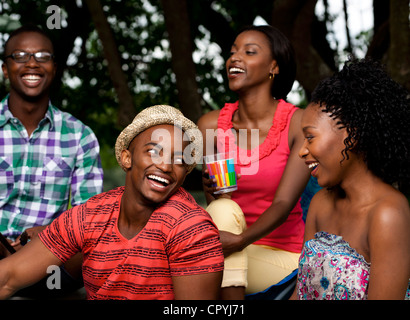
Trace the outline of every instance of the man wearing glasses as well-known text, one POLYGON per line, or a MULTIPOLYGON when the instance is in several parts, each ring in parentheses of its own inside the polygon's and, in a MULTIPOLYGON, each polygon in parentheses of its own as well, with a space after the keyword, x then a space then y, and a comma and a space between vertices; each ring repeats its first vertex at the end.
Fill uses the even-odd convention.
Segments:
MULTIPOLYGON (((17 250, 29 240, 33 238, 58 216, 67 209, 70 199, 72 207, 83 203, 92 196, 101 193, 103 175, 99 153, 99 145, 96 137, 91 129, 68 113, 63 112, 51 104, 49 96, 50 87, 56 72, 53 45, 49 37, 37 26, 24 26, 11 33, 5 45, 2 69, 5 77, 9 80, 10 92, 0 103, 0 232, 11 241, 11 245, 17 250)), ((3 247, 3 256, 7 254, 3 247)))

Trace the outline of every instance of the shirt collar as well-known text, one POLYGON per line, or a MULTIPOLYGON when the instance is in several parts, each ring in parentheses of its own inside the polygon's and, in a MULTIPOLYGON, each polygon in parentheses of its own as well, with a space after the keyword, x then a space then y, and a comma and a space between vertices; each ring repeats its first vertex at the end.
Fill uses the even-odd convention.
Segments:
MULTIPOLYGON (((7 122, 14 118, 8 107, 8 103, 9 93, 0 103, 0 127, 4 126, 7 122)), ((50 128, 51 130, 54 126, 54 108, 51 103, 51 101, 49 101, 49 105, 44 119, 48 119, 50 122, 50 128)))

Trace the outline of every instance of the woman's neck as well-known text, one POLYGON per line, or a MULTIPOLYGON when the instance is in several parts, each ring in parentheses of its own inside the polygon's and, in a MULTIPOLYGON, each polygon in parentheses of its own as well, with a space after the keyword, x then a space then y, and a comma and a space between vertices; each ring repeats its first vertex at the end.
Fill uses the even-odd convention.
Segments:
POLYGON ((345 178, 339 186, 343 193, 345 199, 353 203, 369 203, 374 201, 378 196, 377 189, 385 184, 380 178, 376 176, 369 170, 367 166, 364 162, 359 160, 359 162, 350 170, 350 174, 345 178))
POLYGON ((255 94, 249 94, 240 96, 238 100, 239 106, 237 114, 237 121, 241 122, 254 123, 253 127, 257 127, 258 123, 262 121, 266 121, 268 118, 271 121, 275 113, 278 101, 271 96, 255 94))

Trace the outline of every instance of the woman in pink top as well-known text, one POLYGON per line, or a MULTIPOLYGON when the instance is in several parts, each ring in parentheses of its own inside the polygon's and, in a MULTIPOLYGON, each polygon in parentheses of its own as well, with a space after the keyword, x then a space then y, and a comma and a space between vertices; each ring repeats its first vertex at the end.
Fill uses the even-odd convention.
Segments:
POLYGON ((224 299, 242 299, 245 294, 260 291, 279 281, 296 269, 303 242, 304 226, 300 204, 300 197, 309 179, 309 171, 298 156, 298 151, 303 143, 303 135, 300 129, 301 116, 303 111, 284 101, 295 79, 296 68, 293 50, 289 41, 281 32, 270 26, 251 26, 239 33, 232 46, 230 58, 226 62, 226 66, 230 89, 238 94, 238 101, 226 104, 223 109, 209 112, 200 118, 198 125, 204 136, 204 154, 228 151, 236 151, 235 167, 240 176, 238 183, 238 190, 232 193, 216 196, 208 172, 204 170, 204 188, 209 205, 207 209, 219 229, 225 256, 225 269, 221 292, 224 299))

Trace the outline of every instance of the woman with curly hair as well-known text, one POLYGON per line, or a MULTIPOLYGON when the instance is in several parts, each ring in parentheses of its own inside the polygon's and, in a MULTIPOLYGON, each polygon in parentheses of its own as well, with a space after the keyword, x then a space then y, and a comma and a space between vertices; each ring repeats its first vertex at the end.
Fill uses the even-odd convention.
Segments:
POLYGON ((302 129, 306 139, 299 153, 311 171, 311 175, 317 178, 319 185, 323 187, 313 198, 308 211, 305 233, 305 242, 299 262, 298 281, 292 298, 305 299, 398 299, 409 298, 410 256, 410 212, 408 200, 403 194, 410 179, 410 106, 409 93, 390 78, 379 63, 369 60, 352 60, 345 64, 342 70, 319 84, 312 95, 312 99, 302 118, 302 129))

